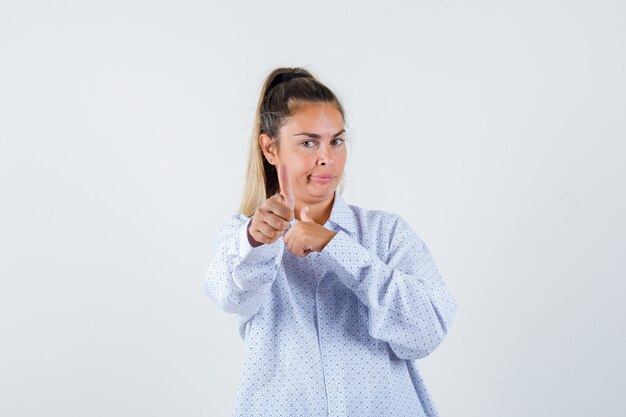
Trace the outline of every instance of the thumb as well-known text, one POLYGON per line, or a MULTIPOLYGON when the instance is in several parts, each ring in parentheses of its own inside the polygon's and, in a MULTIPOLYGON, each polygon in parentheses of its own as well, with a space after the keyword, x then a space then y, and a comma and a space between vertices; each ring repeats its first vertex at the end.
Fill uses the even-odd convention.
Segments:
POLYGON ((290 182, 286 165, 282 164, 278 167, 278 177, 280 192, 286 205, 287 205, 293 210, 295 202, 293 191, 290 182))
POLYGON ((301 209, 300 217, 302 221, 307 221, 314 222, 314 221, 309 214, 308 207, 309 206, 306 206, 301 209))

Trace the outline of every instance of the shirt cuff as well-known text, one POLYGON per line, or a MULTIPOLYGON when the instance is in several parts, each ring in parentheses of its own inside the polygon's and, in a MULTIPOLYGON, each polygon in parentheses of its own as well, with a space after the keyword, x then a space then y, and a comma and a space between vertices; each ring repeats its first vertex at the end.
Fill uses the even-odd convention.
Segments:
POLYGON ((239 255, 243 263, 266 263, 275 257, 278 262, 280 253, 283 249, 284 244, 282 238, 280 238, 271 244, 263 244, 256 247, 252 247, 249 241, 247 234, 248 225, 252 221, 250 220, 243 224, 240 231, 239 244, 239 255))

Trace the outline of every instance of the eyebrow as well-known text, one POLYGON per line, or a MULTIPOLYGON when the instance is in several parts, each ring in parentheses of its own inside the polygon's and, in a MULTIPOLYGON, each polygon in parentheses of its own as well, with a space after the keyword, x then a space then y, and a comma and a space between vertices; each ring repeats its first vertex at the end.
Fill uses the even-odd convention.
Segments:
MULTIPOLYGON (((313 133, 306 132, 303 132, 295 134, 292 136, 298 136, 303 135, 318 139, 321 138, 321 135, 313 133)), ((342 130, 334 135, 333 137, 336 137, 345 132, 345 129, 342 130)))

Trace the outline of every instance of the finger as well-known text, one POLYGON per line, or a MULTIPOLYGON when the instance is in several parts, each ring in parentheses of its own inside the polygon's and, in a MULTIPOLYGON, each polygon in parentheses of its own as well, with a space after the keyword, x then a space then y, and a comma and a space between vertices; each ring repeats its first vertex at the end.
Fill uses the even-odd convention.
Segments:
POLYGON ((295 218, 293 208, 288 206, 285 202, 282 201, 283 198, 282 195, 276 195, 267 200, 266 207, 265 207, 268 212, 281 218, 288 222, 289 222, 295 218))
POLYGON ((270 225, 264 222, 260 222, 254 226, 255 230, 259 231, 270 239, 275 239, 279 237, 282 233, 282 231, 274 228, 270 225))
POLYGON ((304 239, 302 239, 300 243, 298 248, 300 253, 303 254, 300 256, 307 256, 310 251, 312 250, 309 244, 304 242, 304 239))
POLYGON ((299 251, 299 249, 296 243, 293 238, 286 242, 287 249, 293 254, 297 256, 302 256, 299 251))
POLYGON ((286 234, 283 239, 286 245, 288 250, 296 256, 303 257, 307 255, 303 248, 303 246, 299 237, 298 234, 291 233, 291 228, 286 234))
POLYGON ((274 243, 275 239, 268 236, 258 229, 251 229, 250 231, 253 238, 259 242, 266 243, 264 244, 269 244, 274 243))
POLYGON ((264 217, 263 221, 276 230, 282 232, 288 228, 290 223, 286 220, 280 216, 274 213, 268 213, 268 216, 264 217))
POLYGON ((281 164, 278 168, 278 176, 280 192, 284 199, 286 205, 293 209, 295 204, 295 201, 288 174, 287 165, 281 164))
POLYGON ((299 256, 304 257, 306 257, 310 252, 310 250, 303 247, 300 247, 298 248, 299 256))
MULTIPOLYGON (((261 238, 272 239, 276 239, 279 234, 276 231, 276 230, 263 221, 263 218, 257 218, 259 219, 254 219, 250 226, 250 232, 254 231, 255 235, 259 235, 261 238)), ((263 242, 266 243, 268 242, 263 242)))
POLYGON ((269 244, 272 243, 270 239, 265 235, 257 229, 252 229, 252 227, 249 231, 250 234, 255 241, 265 244, 269 244))

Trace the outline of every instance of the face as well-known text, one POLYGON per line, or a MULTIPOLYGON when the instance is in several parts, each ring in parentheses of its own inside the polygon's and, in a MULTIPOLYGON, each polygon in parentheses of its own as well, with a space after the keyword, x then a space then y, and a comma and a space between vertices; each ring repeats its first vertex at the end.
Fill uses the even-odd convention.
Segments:
POLYGON ((334 193, 340 182, 344 170, 347 154, 345 142, 344 121, 339 111, 333 103, 303 103, 298 106, 295 114, 288 118, 280 130, 279 135, 280 145, 278 151, 271 144, 271 137, 263 134, 260 139, 265 156, 277 167, 282 164, 286 165, 292 188, 297 205, 318 203, 333 197, 334 193))

